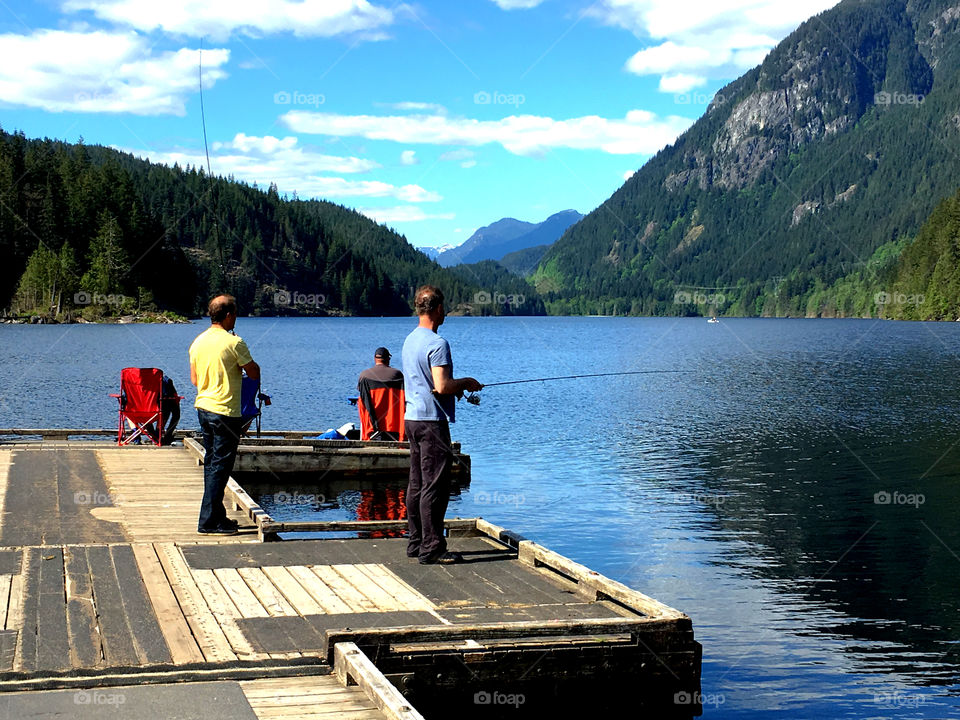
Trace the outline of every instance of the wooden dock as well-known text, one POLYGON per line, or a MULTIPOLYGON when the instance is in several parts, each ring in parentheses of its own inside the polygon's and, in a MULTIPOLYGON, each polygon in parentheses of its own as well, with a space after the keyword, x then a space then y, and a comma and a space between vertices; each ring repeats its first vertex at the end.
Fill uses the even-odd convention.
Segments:
MULTIPOLYGON (((231 717, 450 717, 516 717, 520 698, 530 718, 579 704, 596 709, 620 706, 625 695, 633 708, 667 717, 691 717, 700 711, 696 703, 676 703, 676 696, 698 697, 701 651, 688 616, 482 519, 448 520, 449 544, 467 560, 455 566, 422 566, 405 557, 403 538, 258 541, 276 535, 254 501, 232 481, 231 511, 248 529, 245 535, 215 540, 195 534, 203 471, 186 448, 119 448, 100 443, 55 441, 0 447, 0 702, 59 704, 66 690, 129 698, 125 701, 189 706, 194 695, 222 697, 231 717)), ((387 523, 327 523, 330 530, 401 526, 387 523)), ((218 710, 196 714, 206 720, 218 717, 218 710)))
MULTIPOLYGON (((318 440, 319 431, 263 431, 259 437, 245 436, 239 448, 234 470, 235 474, 262 474, 265 478, 289 475, 361 476, 369 478, 406 476, 409 471, 409 443, 353 440, 318 440)), ((27 438, 36 438, 45 443, 83 438, 104 438, 115 437, 117 431, 112 429, 61 429, 20 428, 16 429, 0 429, 0 442, 5 438, 18 441, 27 438)), ((471 458, 462 452, 460 443, 454 441, 452 448, 454 459, 452 470, 455 481, 464 486, 470 482, 471 458)), ((177 430, 175 434, 178 440, 198 439, 199 433, 192 431, 177 430)))
MULTIPOLYGON (((406 476, 409 472, 409 445, 405 442, 391 442, 348 440, 330 440, 264 437, 260 438, 244 438, 239 448, 235 473, 257 473, 272 476, 292 473, 359 476, 406 476)), ((454 461, 452 469, 455 480, 463 484, 469 483, 471 464, 470 456, 462 453, 460 443, 454 442, 452 446, 454 461)))

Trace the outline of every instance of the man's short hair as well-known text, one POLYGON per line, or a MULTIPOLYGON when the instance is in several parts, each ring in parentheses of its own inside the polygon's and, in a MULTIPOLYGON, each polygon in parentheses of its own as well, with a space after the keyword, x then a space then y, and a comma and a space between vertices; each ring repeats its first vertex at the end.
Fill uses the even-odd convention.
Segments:
POLYGON ((228 314, 236 314, 237 310, 236 300, 234 296, 228 294, 224 294, 215 297, 210 300, 208 307, 208 314, 213 323, 222 323, 228 314))
POLYGON ((415 306, 418 316, 426 315, 438 308, 444 301, 444 297, 443 293, 439 288, 429 285, 425 285, 418 288, 415 295, 415 306))

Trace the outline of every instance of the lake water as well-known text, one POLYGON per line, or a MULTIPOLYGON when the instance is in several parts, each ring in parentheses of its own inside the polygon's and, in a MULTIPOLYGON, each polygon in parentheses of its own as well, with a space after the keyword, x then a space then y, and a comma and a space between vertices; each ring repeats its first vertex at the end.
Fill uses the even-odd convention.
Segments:
MULTIPOLYGON (((454 436, 473 458, 473 483, 451 502, 449 515, 483 516, 690 614, 703 649, 704 717, 936 718, 960 715, 960 324, 734 319, 711 325, 700 319, 537 318, 450 318, 440 331, 452 343, 456 375, 471 374, 483 382, 586 373, 665 369, 689 372, 512 385, 485 389, 478 408, 460 402, 454 436)), ((109 427, 116 421, 114 393, 122 366, 161 366, 192 403, 186 347, 204 325, 185 326, 0 326, 0 426, 109 427)), ((240 319, 237 329, 264 370, 264 388, 275 401, 265 412, 265 428, 323 430, 357 419, 346 399, 377 345, 398 353, 413 319, 259 319, 240 319)), ((196 427, 196 417, 186 405, 181 427, 196 427)))

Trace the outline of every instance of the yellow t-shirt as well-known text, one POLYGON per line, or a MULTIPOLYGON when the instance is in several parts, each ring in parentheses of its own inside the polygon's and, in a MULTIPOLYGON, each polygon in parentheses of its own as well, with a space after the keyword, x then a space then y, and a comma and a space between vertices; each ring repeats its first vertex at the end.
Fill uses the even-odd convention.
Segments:
POLYGON ((196 408, 231 417, 241 417, 241 392, 242 378, 241 367, 253 361, 244 340, 217 326, 211 326, 194 340, 189 349, 190 362, 197 372, 197 396, 195 404, 196 408))

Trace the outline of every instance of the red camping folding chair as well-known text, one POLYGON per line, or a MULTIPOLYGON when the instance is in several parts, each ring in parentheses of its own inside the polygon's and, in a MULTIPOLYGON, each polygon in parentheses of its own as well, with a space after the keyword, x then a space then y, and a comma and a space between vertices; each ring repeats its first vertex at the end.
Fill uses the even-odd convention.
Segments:
POLYGON ((361 427, 361 440, 404 440, 404 425, 405 397, 402 378, 395 381, 383 382, 363 377, 359 382, 359 400, 357 404, 361 427))
MULTIPOLYGON (((119 401, 119 416, 118 445, 128 445, 143 436, 159 447, 164 426, 164 421, 161 401, 165 399, 170 400, 174 398, 162 398, 163 374, 161 370, 156 368, 137 368, 129 367, 121 370, 121 388, 119 394, 110 394, 119 401), (128 431, 124 421, 129 421, 133 427, 128 431)), ((175 399, 179 402, 182 397, 178 395, 175 399)))

